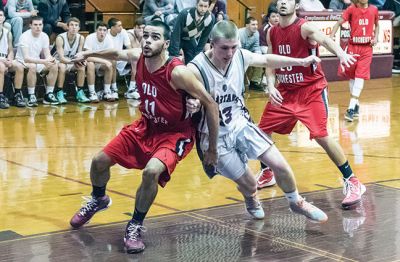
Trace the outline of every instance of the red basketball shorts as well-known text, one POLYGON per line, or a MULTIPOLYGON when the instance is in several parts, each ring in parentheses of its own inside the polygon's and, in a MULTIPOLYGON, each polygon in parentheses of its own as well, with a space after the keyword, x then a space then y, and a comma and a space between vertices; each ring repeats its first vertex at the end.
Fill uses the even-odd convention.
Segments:
POLYGON ((345 78, 350 79, 360 78, 366 80, 370 79, 370 68, 372 60, 373 48, 369 45, 357 45, 349 44, 348 46, 347 53, 357 55, 359 56, 355 56, 356 62, 349 67, 344 67, 344 72, 340 65, 338 71, 338 75, 345 78))
POLYGON ((314 86, 309 86, 304 88, 300 88, 296 90, 282 91, 281 94, 283 97, 283 103, 280 107, 272 105, 269 101, 266 106, 260 120, 259 126, 265 133, 270 134, 274 133, 283 134, 289 134, 293 129, 298 121, 300 121, 307 127, 310 132, 310 139, 324 137, 328 135, 327 128, 328 109, 327 94, 327 88, 318 86, 321 83, 318 83, 314 86))
POLYGON ((192 149, 195 141, 194 136, 196 130, 192 127, 182 127, 181 131, 177 132, 157 132, 154 127, 151 129, 147 127, 146 121, 142 118, 129 125, 124 127, 117 136, 108 143, 102 150, 111 158, 113 162, 129 169, 144 169, 150 159, 155 158, 159 159, 166 167, 167 171, 160 175, 159 183, 163 188, 168 181, 178 162, 184 158, 192 149))

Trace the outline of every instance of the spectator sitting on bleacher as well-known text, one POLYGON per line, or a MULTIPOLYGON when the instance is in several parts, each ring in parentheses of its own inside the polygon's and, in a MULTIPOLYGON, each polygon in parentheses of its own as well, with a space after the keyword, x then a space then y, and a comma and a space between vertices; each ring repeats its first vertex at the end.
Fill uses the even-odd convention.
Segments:
MULTIPOLYGON (((135 23, 135 27, 132 29, 128 30, 128 35, 130 39, 132 48, 141 48, 141 43, 143 36, 143 30, 145 26, 144 19, 140 17, 136 19, 135 23)), ((137 90, 135 78, 136 74, 136 65, 132 64, 131 65, 131 77, 128 89, 126 93, 125 92, 125 97, 128 99, 138 99, 141 97, 140 96, 137 90)))
MULTIPOLYGON (((110 18, 108 21, 108 34, 112 40, 114 48, 118 50, 129 49, 131 48, 131 44, 130 39, 126 30, 122 27, 122 23, 119 19, 115 18, 110 18)), ((116 82, 117 74, 117 70, 120 77, 129 74, 130 70, 130 64, 126 61, 114 61, 113 64, 113 72, 111 88, 111 93, 114 99, 117 100, 119 99, 118 92, 118 88, 116 82)))
MULTIPOLYGON (((246 20, 246 26, 238 29, 238 33, 239 37, 240 45, 242 49, 245 49, 251 52, 261 54, 261 50, 260 45, 258 27, 258 21, 253 17, 248 17, 246 20)), ((259 86, 258 82, 259 83, 261 79, 261 68, 249 67, 246 73, 247 77, 250 81, 249 88, 258 90, 262 90, 263 88, 259 86)))
POLYGON ((59 103, 53 93, 58 73, 58 67, 54 57, 51 56, 49 46, 49 38, 43 31, 43 21, 42 17, 35 16, 37 17, 32 17, 30 24, 30 30, 25 31, 21 36, 17 50, 16 59, 24 65, 25 69, 28 69, 27 77, 28 93, 28 97, 27 106, 34 107, 38 106, 37 99, 35 93, 35 89, 37 81, 37 74, 46 75, 46 93, 43 102, 44 104, 57 105, 59 103), (43 52, 44 58, 40 57, 43 52))
MULTIPOLYGON (((106 60, 102 58, 92 57, 87 59, 87 82, 89 90, 89 99, 93 102, 98 102, 100 98, 110 102, 115 100, 111 92, 111 83, 113 71, 113 64, 110 60, 106 60), (104 76, 104 92, 102 93, 102 97, 99 98, 95 90, 95 76, 104 76)), ((89 34, 86 38, 84 46, 84 50, 97 51, 113 48, 113 42, 111 38, 108 33, 107 25, 102 22, 97 24, 96 32, 89 34)))
POLYGON ((7 22, 11 23, 12 28, 13 40, 14 46, 17 46, 20 37, 23 31, 23 27, 27 20, 34 16, 37 16, 38 12, 39 11, 35 10, 33 5, 32 0, 8 0, 6 8, 8 18, 7 22))
POLYGON ((14 59, 14 53, 12 43, 12 36, 10 31, 3 26, 5 19, 4 11, 0 8, 0 29, 1 33, 0 44, 0 74, 1 78, 0 83, 0 108, 5 109, 9 107, 8 101, 4 93, 4 75, 9 72, 15 72, 14 83, 14 97, 13 101, 15 106, 20 107, 25 107, 25 102, 21 90, 22 85, 23 81, 24 71, 23 65, 14 59))
POLYGON ((209 0, 197 0, 197 4, 196 7, 185 9, 179 13, 179 14, 174 25, 174 29, 171 35, 171 39, 168 51, 171 56, 180 56, 180 50, 183 49, 185 64, 189 63, 196 55, 203 51, 209 37, 209 35, 214 24, 215 18, 209 10, 209 0))
POLYGON ((49 36, 51 44, 53 42, 58 34, 63 32, 68 31, 68 27, 66 23, 71 16, 68 4, 66 0, 40 0, 38 7, 39 15, 43 17, 43 31, 49 36))
POLYGON ((349 6, 352 4, 351 0, 331 0, 329 4, 329 9, 333 10, 334 11, 339 11, 344 10, 349 6))
POLYGON ((324 11, 325 9, 324 5, 318 0, 300 0, 299 6, 299 10, 304 11, 324 11))
POLYGON ((57 83, 58 87, 56 91, 56 97, 60 104, 68 103, 64 96, 64 92, 63 90, 66 74, 68 72, 77 72, 76 76, 77 80, 77 87, 76 98, 78 102, 83 103, 87 103, 91 101, 86 97, 83 89, 84 85, 85 77, 85 70, 86 68, 84 63, 73 63, 72 60, 75 55, 83 50, 84 40, 84 36, 79 34, 80 24, 80 20, 74 17, 72 17, 67 21, 68 31, 63 33, 59 34, 56 39, 56 52, 54 56, 58 62, 59 71, 58 74, 58 79, 57 83))
POLYGON ((222 12, 225 16, 226 14, 226 5, 223 1, 219 0, 211 0, 210 8, 209 9, 214 15, 215 17, 218 13, 222 12))
POLYGON ((156 16, 160 17, 162 21, 166 23, 170 26, 173 21, 177 15, 174 10, 174 6, 171 2, 171 0, 145 0, 143 10, 143 16, 146 22, 146 23, 152 20, 153 17, 156 16))

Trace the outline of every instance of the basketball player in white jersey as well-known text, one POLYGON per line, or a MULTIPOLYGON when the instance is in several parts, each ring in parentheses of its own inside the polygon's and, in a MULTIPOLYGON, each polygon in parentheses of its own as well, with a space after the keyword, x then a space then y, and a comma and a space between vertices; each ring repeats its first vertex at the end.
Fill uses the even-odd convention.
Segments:
MULTIPOLYGON (((325 222, 328 218, 325 213, 302 198, 297 191, 295 178, 292 170, 271 139, 264 133, 251 121, 249 113, 245 107, 243 95, 244 89, 244 76, 248 66, 276 68, 290 66, 307 66, 320 61, 318 57, 312 56, 302 59, 297 59, 281 56, 256 54, 243 49, 239 49, 238 30, 235 24, 229 21, 220 21, 213 28, 210 35, 212 49, 198 55, 187 65, 200 80, 219 106, 219 116, 220 120, 218 144, 218 163, 215 170, 205 167, 205 170, 209 177, 213 177, 217 173, 237 183, 239 191, 243 194, 247 211, 256 219, 264 219, 264 211, 257 197, 256 180, 247 164, 248 159, 257 159, 268 164, 277 174, 276 179, 289 202, 290 209, 294 212, 304 215, 309 219, 315 222, 325 222)), ((197 145, 200 158, 202 158, 202 154, 208 147, 208 128, 202 118, 199 123, 197 145)))
MULTIPOLYGON (((111 85, 113 70, 113 61, 95 57, 91 57, 87 59, 87 80, 89 91, 89 99, 93 102, 98 102, 99 100, 95 90, 95 75, 104 76, 104 90, 103 97, 99 98, 111 102, 116 100, 112 95, 111 90, 111 85)), ((85 42, 84 46, 84 50, 93 51, 99 51, 107 49, 113 48, 113 42, 108 33, 107 25, 101 22, 97 24, 96 32, 93 33, 87 36, 85 42)))
POLYGON ((59 34, 56 39, 56 52, 54 56, 58 62, 59 71, 58 76, 56 96, 61 105, 67 103, 67 101, 64 96, 63 88, 65 80, 66 73, 72 71, 77 71, 77 89, 76 98, 78 102, 83 103, 87 103, 91 101, 86 97, 83 89, 85 78, 85 70, 86 68, 84 63, 73 63, 72 58, 79 52, 83 50, 84 41, 84 37, 78 33, 80 29, 80 21, 77 17, 72 17, 67 21, 68 31, 63 33, 59 34))
MULTIPOLYGON (((123 50, 124 48, 129 49, 131 48, 131 43, 127 32, 122 26, 122 22, 115 18, 110 18, 108 21, 108 34, 113 41, 114 48, 118 50, 123 50)), ((127 61, 116 61, 114 66, 112 80, 111 89, 112 95, 114 99, 118 100, 118 88, 116 83, 117 73, 122 76, 129 74, 130 70, 130 66, 127 61)))
POLYGON ((0 9, 0 108, 5 109, 9 107, 9 104, 7 99, 3 92, 4 90, 4 77, 7 72, 15 72, 14 85, 14 96, 13 101, 15 106, 20 107, 25 107, 25 104, 21 89, 23 81, 24 71, 23 65, 14 60, 14 55, 12 43, 12 36, 11 32, 7 29, 3 27, 5 19, 4 11, 0 9))
POLYGON ((16 56, 17 60, 24 65, 24 68, 28 70, 27 76, 28 94, 28 98, 27 105, 31 107, 38 106, 37 99, 35 93, 35 88, 37 80, 37 73, 46 75, 46 93, 43 102, 44 104, 57 105, 59 103, 53 93, 55 84, 57 79, 58 70, 58 66, 53 56, 51 55, 49 47, 49 38, 43 31, 43 18, 38 16, 31 18, 30 25, 30 29, 23 33, 20 38, 16 56), (44 58, 41 58, 41 53, 44 53, 44 58))

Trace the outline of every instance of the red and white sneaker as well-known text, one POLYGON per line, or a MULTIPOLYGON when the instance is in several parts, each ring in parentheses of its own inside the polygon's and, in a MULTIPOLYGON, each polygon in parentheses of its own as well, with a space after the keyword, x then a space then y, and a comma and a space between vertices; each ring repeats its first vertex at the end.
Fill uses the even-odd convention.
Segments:
POLYGON ((360 202, 361 200, 362 195, 366 192, 366 187, 355 177, 353 176, 348 179, 344 179, 344 184, 343 193, 345 196, 344 200, 342 202, 342 208, 347 209, 351 207, 351 206, 360 202))
POLYGON ((257 183, 257 189, 261 189, 263 188, 272 186, 276 184, 276 182, 274 174, 272 170, 268 167, 261 170, 260 171, 257 175, 256 177, 257 183))

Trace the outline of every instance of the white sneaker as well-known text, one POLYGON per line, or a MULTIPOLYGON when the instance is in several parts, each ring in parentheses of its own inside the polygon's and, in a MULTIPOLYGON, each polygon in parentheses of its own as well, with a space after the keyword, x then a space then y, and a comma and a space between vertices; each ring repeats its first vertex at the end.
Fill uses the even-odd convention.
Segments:
POLYGON ((104 92, 103 96, 103 100, 108 102, 112 102, 116 100, 115 99, 113 95, 111 94, 113 93, 108 92, 104 92))
POLYGON ((99 102, 99 99, 96 93, 94 92, 90 92, 89 94, 89 98, 90 102, 96 103, 99 102))
POLYGON ((140 96, 136 88, 134 89, 129 89, 125 94, 125 98, 130 99, 140 99, 140 96))
POLYGON ((113 89, 112 87, 111 92, 111 94, 114 99, 117 100, 119 99, 118 90, 117 88, 113 89))

